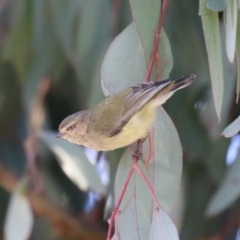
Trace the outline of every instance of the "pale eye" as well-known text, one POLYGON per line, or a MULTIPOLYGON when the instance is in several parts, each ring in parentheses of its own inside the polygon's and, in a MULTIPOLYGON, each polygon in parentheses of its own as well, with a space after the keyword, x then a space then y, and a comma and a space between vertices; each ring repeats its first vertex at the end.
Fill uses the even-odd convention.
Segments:
POLYGON ((67 130, 69 131, 73 131, 75 129, 75 125, 71 125, 70 128, 69 126, 67 130))

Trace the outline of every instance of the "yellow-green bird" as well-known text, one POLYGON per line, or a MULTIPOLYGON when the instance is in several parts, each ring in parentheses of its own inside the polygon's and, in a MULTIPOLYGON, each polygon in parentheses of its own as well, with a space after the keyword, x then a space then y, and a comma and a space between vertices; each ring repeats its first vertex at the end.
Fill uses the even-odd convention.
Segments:
POLYGON ((188 86, 195 80, 196 76, 197 75, 194 74, 180 78, 173 81, 169 80, 170 79, 154 82, 144 83, 137 85, 131 87, 105 99, 92 109, 78 112, 69 116, 63 120, 59 127, 59 134, 56 136, 67 140, 70 142, 81 145, 101 151, 108 151, 127 146, 139 139, 146 137, 155 119, 157 107, 163 104, 166 100, 172 96, 175 91, 188 86))

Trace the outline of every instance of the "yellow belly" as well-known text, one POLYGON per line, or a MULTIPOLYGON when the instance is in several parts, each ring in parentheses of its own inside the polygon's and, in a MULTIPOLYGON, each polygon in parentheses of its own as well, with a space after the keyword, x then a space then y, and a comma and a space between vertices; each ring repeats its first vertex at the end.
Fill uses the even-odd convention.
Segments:
POLYGON ((149 107, 147 103, 147 105, 141 109, 141 111, 134 115, 124 127, 120 133, 112 137, 105 138, 101 145, 101 149, 98 150, 107 151, 112 150, 126 146, 127 146, 133 143, 139 139, 146 137, 148 133, 155 118, 156 108, 152 107, 153 106, 149 107))

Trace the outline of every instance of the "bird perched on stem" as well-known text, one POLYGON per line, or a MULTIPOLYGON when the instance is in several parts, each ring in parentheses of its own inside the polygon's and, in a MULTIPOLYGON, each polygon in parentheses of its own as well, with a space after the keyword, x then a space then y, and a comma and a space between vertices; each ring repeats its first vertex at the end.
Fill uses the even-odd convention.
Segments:
POLYGON ((157 108, 164 103, 167 99, 171 97, 175 91, 188 86, 195 80, 196 75, 192 74, 172 81, 170 79, 154 82, 144 83, 137 85, 131 87, 107 98, 102 101, 95 107, 93 109, 81 111, 73 114, 63 120, 59 127, 59 134, 55 137, 60 137, 69 141, 70 142, 92 148, 101 151, 108 151, 127 146, 139 139, 146 137, 154 121, 157 108))

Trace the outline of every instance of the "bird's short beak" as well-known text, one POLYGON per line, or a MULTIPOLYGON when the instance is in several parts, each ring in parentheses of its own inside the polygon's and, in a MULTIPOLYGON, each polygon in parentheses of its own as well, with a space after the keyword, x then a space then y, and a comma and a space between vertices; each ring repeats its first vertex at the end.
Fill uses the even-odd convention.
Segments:
POLYGON ((58 138, 60 138, 66 134, 64 133, 59 132, 55 137, 58 138))

